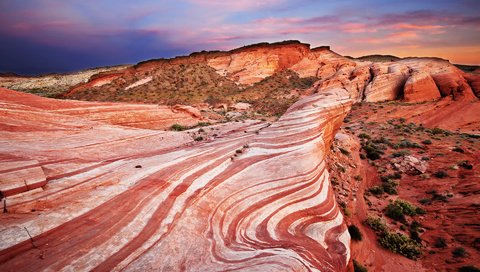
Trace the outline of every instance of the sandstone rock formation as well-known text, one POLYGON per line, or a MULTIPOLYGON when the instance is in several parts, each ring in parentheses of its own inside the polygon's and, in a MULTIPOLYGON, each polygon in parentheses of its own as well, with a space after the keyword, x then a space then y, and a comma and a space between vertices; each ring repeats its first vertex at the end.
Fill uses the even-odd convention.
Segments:
MULTIPOLYGON (((30 125, 37 126, 55 127, 56 123, 48 124, 49 120, 48 116, 43 114, 46 109, 53 116, 60 114, 62 119, 66 116, 74 116, 89 120, 116 125, 139 128, 160 129, 166 129, 175 124, 179 124, 188 126, 196 124, 204 119, 198 110, 186 105, 177 105, 173 107, 157 105, 118 103, 108 103, 88 102, 68 100, 58 100, 43 98, 29 94, 15 92, 10 90, 0 88, 0 102, 3 106, 0 110, 5 118, 11 119, 11 122, 4 122, 0 125, 3 129, 10 130, 20 129, 19 116, 11 115, 9 110, 14 108, 18 110, 18 115, 24 115, 24 117, 33 123, 29 124, 27 120, 21 127, 28 130, 30 125), (43 113, 35 117, 34 112, 43 113)), ((58 126, 64 126, 60 122, 58 126)))
MULTIPOLYGON (((178 93, 199 91, 198 98, 188 98, 190 102, 203 103, 212 98, 221 98, 223 103, 237 103, 238 94, 246 87, 257 84, 286 70, 293 71, 301 78, 313 77, 318 79, 316 86, 321 89, 337 87, 347 90, 355 101, 377 102, 403 98, 408 102, 419 102, 432 100, 451 95, 456 101, 476 101, 478 93, 478 74, 467 74, 445 60, 433 58, 417 58, 395 59, 388 61, 375 62, 350 59, 337 54, 326 47, 310 49, 309 45, 294 41, 280 43, 252 45, 225 52, 220 51, 195 53, 189 56, 171 59, 146 61, 119 71, 101 73, 95 76, 87 84, 80 84, 64 95, 68 98, 94 100, 125 101, 145 101, 141 99, 142 94, 147 101, 157 101, 157 97, 166 94, 165 89, 180 88, 178 92, 169 94, 179 100, 178 93), (173 77, 179 77, 170 82, 173 77)), ((165 96, 160 101, 170 103, 165 96)))
POLYGON ((237 127, 213 141, 190 144, 186 133, 145 130, 120 127, 48 110, 30 108, 5 99, 1 124, 11 129, 1 131, 0 154, 4 157, 0 163, 4 172, 28 170, 27 160, 37 160, 48 182, 43 188, 26 194, 8 195, 9 214, 2 217, 0 250, 0 268, 6 272, 12 269, 26 271, 71 269, 78 270, 177 270, 206 271, 235 269, 266 270, 276 269, 336 271, 345 270, 349 257, 349 236, 330 187, 324 159, 332 138, 352 102, 347 92, 330 90, 301 100, 293 105, 279 121, 270 126, 263 122, 238 123, 237 127), (37 124, 44 117, 49 117, 49 124, 37 124), (28 131, 15 129, 27 125, 33 127, 28 131), (27 228, 33 239, 32 243, 23 227, 27 228), (27 110, 32 118, 28 119, 24 114, 27 110))
POLYGON ((434 100, 439 99, 441 95, 434 81, 430 75, 424 72, 414 72, 408 79, 404 87, 404 100, 408 102, 421 102, 434 100))

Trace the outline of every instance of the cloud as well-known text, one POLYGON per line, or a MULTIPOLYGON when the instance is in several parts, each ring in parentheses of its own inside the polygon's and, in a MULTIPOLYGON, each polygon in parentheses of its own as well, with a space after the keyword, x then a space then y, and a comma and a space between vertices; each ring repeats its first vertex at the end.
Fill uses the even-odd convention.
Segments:
POLYGON ((284 0, 265 0, 261 1, 255 0, 237 0, 233 1, 217 0, 188 0, 190 2, 203 7, 207 7, 212 8, 210 7, 218 8, 224 10, 228 12, 235 11, 240 11, 256 9, 268 7, 276 6, 285 2, 284 0))

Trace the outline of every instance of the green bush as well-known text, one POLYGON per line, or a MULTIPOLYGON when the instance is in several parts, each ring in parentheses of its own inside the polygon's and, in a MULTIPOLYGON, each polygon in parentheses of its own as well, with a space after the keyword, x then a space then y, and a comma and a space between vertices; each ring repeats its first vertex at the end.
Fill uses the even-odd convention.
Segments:
POLYGON ((473 165, 467 160, 468 161, 463 161, 458 164, 461 167, 468 170, 472 170, 473 169, 473 165))
POLYGON ((410 155, 410 151, 408 150, 399 150, 401 151, 394 152, 391 157, 395 158, 397 157, 401 157, 405 156, 410 155))
POLYGON ((362 239, 362 235, 359 228, 355 225, 351 224, 353 225, 348 226, 348 230, 350 235, 352 239, 353 240, 357 241, 361 241, 362 239))
POLYGON ((434 247, 439 248, 443 248, 447 247, 447 243, 445 239, 441 237, 439 237, 435 240, 434 247))
POLYGON ((383 182, 381 186, 382 186, 383 191, 387 193, 388 194, 392 195, 396 195, 397 193, 397 188, 399 184, 398 183, 394 181, 389 179, 387 182, 383 182))
POLYGON ((405 216, 403 211, 401 207, 396 205, 390 204, 389 204, 386 209, 386 215, 391 218, 398 221, 403 221, 405 220, 405 216))
POLYGON ((452 151, 462 153, 464 153, 464 150, 463 149, 459 147, 455 147, 452 151))
POLYGON ((384 221, 379 217, 371 217, 369 216, 365 222, 365 223, 369 226, 376 232, 380 234, 382 234, 389 231, 384 221))
POLYGON ((347 150, 343 148, 339 147, 340 152, 345 155, 347 156, 350 155, 350 152, 347 150))
POLYGON ((424 140, 423 139, 422 143, 428 145, 432 144, 432 141, 428 139, 424 140))
POLYGON ((466 250, 462 247, 459 247, 455 248, 452 252, 453 256, 457 258, 465 257, 466 255, 466 250))
POLYGON ((390 232, 384 221, 378 217, 368 217, 365 223, 373 229, 379 237, 378 242, 384 247, 392 251, 392 252, 400 254, 408 258, 412 259, 416 259, 421 253, 420 246, 417 242, 402 234, 390 232))
POLYGON ((374 186, 370 188, 369 191, 370 192, 373 194, 377 196, 383 194, 384 192, 383 188, 380 186, 374 186))
POLYGON ((366 157, 370 159, 371 160, 375 160, 380 159, 382 154, 384 154, 384 153, 381 147, 378 145, 371 143, 369 143, 364 145, 363 144, 362 148, 366 153, 366 157))
POLYGON ((380 244, 384 247, 392 251, 392 252, 400 254, 410 259, 415 259, 421 255, 420 245, 413 240, 402 234, 396 233, 388 232, 379 239, 380 244))
POLYGON ((359 138, 364 139, 370 139, 371 138, 370 135, 369 135, 365 133, 362 133, 358 135, 359 138))
POLYGON ((411 142, 408 140, 401 140, 398 145, 401 148, 423 148, 422 146, 417 143, 413 142, 411 142))
POLYGON ((389 204, 386 209, 386 215, 394 220, 403 221, 405 220, 405 215, 414 216, 418 214, 424 214, 425 212, 424 210, 412 204, 407 201, 399 199, 398 199, 391 203, 389 204))
POLYGON ((458 271, 461 272, 480 272, 480 269, 472 265, 467 265, 469 266, 464 266, 460 267, 458 271))
POLYGON ((367 268, 366 268, 359 263, 355 260, 353 260, 354 272, 368 272, 367 268))
POLYGON ((441 134, 448 135, 446 136, 451 135, 451 132, 441 129, 437 127, 435 128, 434 128, 428 131, 429 132, 432 134, 436 135, 441 134))
POLYGON ((188 127, 183 126, 179 124, 173 124, 170 129, 174 131, 183 131, 188 129, 188 127))
POLYGON ((440 170, 434 173, 434 175, 435 177, 440 178, 444 178, 448 177, 448 174, 444 171, 440 170))

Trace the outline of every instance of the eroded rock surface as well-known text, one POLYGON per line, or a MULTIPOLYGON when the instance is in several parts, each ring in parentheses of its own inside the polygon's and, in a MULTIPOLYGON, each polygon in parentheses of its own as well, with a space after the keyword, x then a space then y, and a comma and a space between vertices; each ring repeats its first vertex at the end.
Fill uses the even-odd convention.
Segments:
POLYGON ((208 141, 193 144, 187 133, 146 130, 112 126, 104 123, 42 109, 28 112, 37 115, 35 119, 25 119, 23 106, 9 101, 3 111, 12 118, 0 118, 3 127, 8 123, 11 130, 1 130, 0 165, 23 167, 26 160, 36 160, 44 170, 48 183, 40 190, 8 197, 9 213, 2 216, 0 251, 0 268, 5 271, 14 270, 28 271, 69 269, 80 270, 164 270, 221 271, 235 269, 257 270, 344 271, 349 260, 349 236, 329 182, 324 159, 334 134, 353 102, 345 90, 329 90, 298 101, 276 123, 255 122, 237 123, 236 127, 208 141), (50 124, 35 124, 41 116, 49 116, 50 124), (14 128, 29 125, 33 127, 28 131, 19 131, 14 128), (33 244, 23 227, 33 236, 33 244))

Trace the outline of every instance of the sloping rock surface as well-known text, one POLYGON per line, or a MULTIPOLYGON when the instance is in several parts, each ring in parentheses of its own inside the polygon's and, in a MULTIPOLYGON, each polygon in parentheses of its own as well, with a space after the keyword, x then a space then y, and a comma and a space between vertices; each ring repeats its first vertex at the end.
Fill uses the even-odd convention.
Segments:
POLYGON ((162 270, 218 271, 243 270, 345 271, 349 258, 349 237, 330 185, 324 159, 332 138, 352 103, 345 90, 327 90, 296 102, 276 123, 255 122, 235 123, 235 127, 209 141, 193 143, 187 133, 157 131, 116 126, 58 112, 58 105, 51 101, 43 108, 32 108, 8 99, 11 91, 3 99, 1 125, 10 129, 0 131, 0 169, 29 169, 35 165, 42 168, 47 182, 41 189, 7 196, 9 214, 2 215, 0 251, 0 269, 4 271, 73 270, 162 270))

